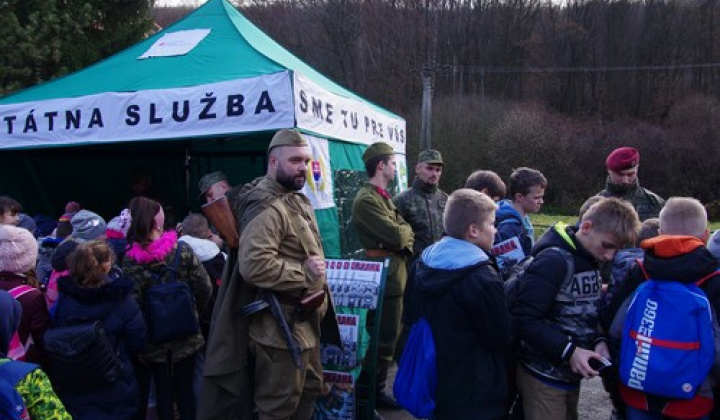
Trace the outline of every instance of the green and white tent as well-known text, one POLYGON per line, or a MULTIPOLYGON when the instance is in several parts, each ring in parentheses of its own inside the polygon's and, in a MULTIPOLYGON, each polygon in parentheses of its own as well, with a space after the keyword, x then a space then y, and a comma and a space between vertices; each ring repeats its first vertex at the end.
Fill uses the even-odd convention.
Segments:
POLYGON ((58 216, 65 202, 74 200, 106 217, 117 215, 138 188, 172 206, 179 220, 191 209, 197 210, 197 178, 212 170, 223 170, 234 184, 244 183, 265 172, 265 150, 275 130, 295 127, 307 135, 315 157, 305 191, 313 202, 329 256, 339 256, 339 230, 333 179, 338 169, 363 170, 361 155, 367 145, 380 140, 392 145, 398 155, 400 178, 404 183, 406 171, 405 160, 406 120, 373 104, 326 78, 268 37, 225 0, 211 0, 179 22, 149 38, 105 60, 67 76, 0 98, 0 194, 10 195, 22 203, 28 213, 58 216))

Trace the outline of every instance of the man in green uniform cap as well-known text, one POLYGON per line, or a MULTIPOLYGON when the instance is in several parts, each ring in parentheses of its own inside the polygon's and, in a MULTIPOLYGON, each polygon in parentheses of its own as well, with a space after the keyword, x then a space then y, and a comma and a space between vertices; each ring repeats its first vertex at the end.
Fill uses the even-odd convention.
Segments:
POLYGON ((324 338, 339 344, 339 333, 329 294, 317 300, 318 305, 310 309, 300 301, 326 289, 325 262, 319 231, 309 199, 300 192, 306 181, 307 167, 312 157, 308 144, 296 130, 280 130, 273 138, 268 149, 268 167, 266 175, 227 193, 238 224, 240 241, 236 257, 228 261, 233 270, 226 269, 213 316, 204 376, 202 419, 252 420, 253 406, 260 420, 309 420, 313 414, 314 401, 323 391, 323 375, 320 360, 320 334, 330 333, 324 338), (259 297, 266 302, 277 301, 281 318, 268 307, 242 317, 239 313, 257 305, 246 305, 259 297))
MULTIPOLYGON (((363 155, 363 159, 370 181, 360 189, 353 203, 352 220, 367 257, 372 258, 391 258, 386 281, 386 286, 382 308, 378 341, 378 369, 375 373, 377 388, 376 400, 379 406, 391 408, 399 408, 394 399, 385 392, 387 372, 392 361, 395 345, 400 331, 402 310, 402 298, 407 278, 407 259, 412 253, 414 237, 411 226, 404 220, 393 203, 386 189, 395 176, 395 160, 393 148, 385 142, 377 142, 368 147, 363 155)), ((368 324, 375 320, 368 319, 368 324)))

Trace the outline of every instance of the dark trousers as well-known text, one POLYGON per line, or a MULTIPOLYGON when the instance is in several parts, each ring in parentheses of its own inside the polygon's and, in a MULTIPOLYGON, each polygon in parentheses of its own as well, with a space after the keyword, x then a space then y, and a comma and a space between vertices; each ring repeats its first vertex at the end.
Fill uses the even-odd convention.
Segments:
POLYGON ((195 420, 196 416, 196 400, 193 385, 193 380, 196 354, 174 363, 149 363, 151 373, 154 380, 156 388, 158 417, 161 420, 174 420, 174 403, 177 403, 178 408, 181 420, 195 420))
POLYGON ((131 358, 138 385, 139 397, 140 405, 134 420, 146 420, 151 378, 151 374, 148 366, 140 362, 136 356, 131 358))

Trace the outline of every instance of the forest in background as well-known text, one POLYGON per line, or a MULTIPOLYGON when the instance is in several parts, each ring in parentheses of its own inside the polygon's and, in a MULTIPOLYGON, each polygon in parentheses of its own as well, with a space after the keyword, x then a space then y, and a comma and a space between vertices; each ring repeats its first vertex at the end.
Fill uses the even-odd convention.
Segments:
MULTIPOLYGON (((615 147, 628 144, 641 150, 640 183, 663 196, 692 195, 707 203, 720 200, 720 176, 714 167, 720 160, 718 100, 720 89, 720 52, 717 40, 720 11, 716 0, 581 0, 561 3, 535 0, 253 0, 244 2, 240 10, 279 43, 329 77, 374 102, 405 117, 408 122, 408 163, 412 168, 419 148, 423 78, 432 84, 432 146, 442 151, 447 162, 443 185, 448 191, 459 187, 474 168, 492 169, 506 179, 514 167, 529 166, 542 170, 549 180, 548 205, 570 213, 586 198, 604 188, 604 157, 615 147)), ((147 15, 124 10, 88 13, 70 29, 57 22, 43 30, 45 39, 58 32, 55 43, 44 45, 25 25, 48 17, 30 13, 34 3, 47 10, 51 2, 11 0, 0 4, 0 17, 8 22, 8 11, 23 9, 14 25, 0 27, 0 71, 0 92, 7 92, 75 70, 136 41, 152 27, 151 21, 164 28, 192 10, 185 8, 147 8, 147 15), (47 49, 59 42, 71 45, 73 37, 81 33, 84 44, 54 48, 46 54, 35 53, 11 35, 14 27, 47 49), (114 29, 124 20, 136 32, 114 29), (104 20, 91 24, 93 16, 104 20)), ((121 3, 93 1, 106 7, 120 7, 121 3)), ((62 4, 84 3, 80 0, 65 0, 62 4)))

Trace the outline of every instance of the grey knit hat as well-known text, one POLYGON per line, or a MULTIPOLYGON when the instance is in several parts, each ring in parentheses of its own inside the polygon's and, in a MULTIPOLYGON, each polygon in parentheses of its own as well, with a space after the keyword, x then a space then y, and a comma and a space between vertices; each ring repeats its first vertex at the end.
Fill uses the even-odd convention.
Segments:
POLYGON ((72 237, 80 242, 82 242, 96 239, 105 234, 107 227, 105 220, 100 216, 90 211, 82 209, 71 218, 71 224, 73 228, 72 237))
POLYGON ((38 251, 38 246, 35 238, 28 230, 14 226, 8 225, 0 225, 0 271, 5 271, 13 273, 24 273, 35 267, 38 251))

